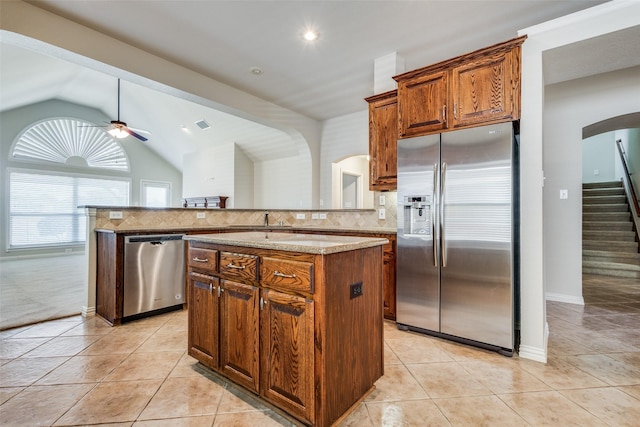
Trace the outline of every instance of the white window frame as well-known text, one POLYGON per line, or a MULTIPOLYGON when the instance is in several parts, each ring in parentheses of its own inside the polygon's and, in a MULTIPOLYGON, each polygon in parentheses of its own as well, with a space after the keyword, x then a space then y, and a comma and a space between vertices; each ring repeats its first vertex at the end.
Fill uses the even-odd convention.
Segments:
MULTIPOLYGON (((167 190, 167 197, 165 201, 166 202, 164 207, 171 207, 172 193, 172 183, 167 181, 147 180, 142 179, 140 182, 140 199, 142 207, 151 207, 147 205, 147 198, 146 189, 150 187, 158 188, 162 188, 167 190)), ((158 207, 157 205, 152 207, 158 207)))

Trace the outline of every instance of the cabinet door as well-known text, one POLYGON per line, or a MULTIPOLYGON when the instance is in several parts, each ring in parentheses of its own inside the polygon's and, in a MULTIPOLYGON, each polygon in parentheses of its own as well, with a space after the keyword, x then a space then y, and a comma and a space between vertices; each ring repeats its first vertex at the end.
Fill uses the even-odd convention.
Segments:
POLYGON ((393 243, 390 243, 384 246, 383 263, 383 311, 384 317, 392 320, 396 320, 396 267, 395 252, 393 248, 393 243))
POLYGON ((369 186, 371 191, 392 190, 397 189, 397 150, 398 128, 397 98, 395 90, 387 96, 369 103, 369 127, 370 181, 369 186))
POLYGON ((213 368, 217 368, 218 362, 218 333, 219 327, 218 320, 219 316, 218 311, 219 308, 218 304, 217 291, 219 283, 219 279, 212 277, 195 273, 189 273, 189 280, 188 330, 188 354, 207 366, 213 368))
POLYGON ((314 304, 312 300, 271 290, 262 290, 261 313, 261 365, 261 394, 272 403, 298 418, 313 423, 315 418, 314 381, 314 304))
POLYGON ((499 52, 464 64, 453 69, 452 76, 453 127, 458 127, 507 119, 511 118, 513 114, 513 99, 511 63, 511 52, 499 52))
POLYGON ((449 76, 449 72, 445 70, 424 75, 421 75, 404 80, 398 81, 398 119, 399 133, 401 138, 423 135, 447 128, 447 100, 449 76))
POLYGON ((243 386, 258 393, 259 389, 259 316, 258 302, 259 292, 257 287, 226 280, 221 280, 220 305, 220 320, 221 324, 220 333, 220 370, 229 378, 243 386))

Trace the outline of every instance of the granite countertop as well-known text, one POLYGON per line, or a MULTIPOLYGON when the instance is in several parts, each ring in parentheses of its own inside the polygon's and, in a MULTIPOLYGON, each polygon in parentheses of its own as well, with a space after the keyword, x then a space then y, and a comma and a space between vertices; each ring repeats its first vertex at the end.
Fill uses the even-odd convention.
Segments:
POLYGON ((355 232, 363 234, 390 234, 395 235, 397 230, 394 228, 371 227, 373 228, 353 227, 325 226, 293 226, 287 225, 283 226, 273 225, 266 227, 258 225, 242 224, 240 225, 219 225, 185 226, 170 226, 166 225, 158 226, 127 226, 115 228, 96 228, 96 231, 101 232, 121 234, 150 233, 175 233, 199 231, 217 231, 236 230, 240 231, 244 230, 249 231, 263 230, 274 233, 280 230, 284 230, 304 233, 305 231, 348 232, 355 232))
POLYGON ((275 232, 252 231, 248 232, 213 234, 191 235, 183 236, 184 240, 208 243, 257 248, 318 254, 324 255, 383 245, 388 243, 388 239, 380 238, 310 234, 299 234, 275 232))

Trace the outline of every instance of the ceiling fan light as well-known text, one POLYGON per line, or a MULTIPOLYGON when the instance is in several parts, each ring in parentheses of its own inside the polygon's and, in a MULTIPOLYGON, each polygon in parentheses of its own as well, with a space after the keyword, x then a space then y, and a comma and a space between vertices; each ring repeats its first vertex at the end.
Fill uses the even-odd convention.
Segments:
POLYGON ((110 129, 108 132, 111 136, 120 139, 122 139, 129 135, 124 129, 116 128, 112 128, 114 129, 110 129))

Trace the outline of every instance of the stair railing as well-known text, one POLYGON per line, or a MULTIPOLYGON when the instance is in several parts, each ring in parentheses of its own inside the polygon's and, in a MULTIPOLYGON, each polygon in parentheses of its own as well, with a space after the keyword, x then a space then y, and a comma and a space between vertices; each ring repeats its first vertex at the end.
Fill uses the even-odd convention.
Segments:
POLYGON ((632 209, 631 208, 636 231, 636 238, 640 232, 640 205, 638 200, 637 193, 635 190, 634 183, 631 178, 631 174, 629 168, 625 151, 621 141, 619 138, 616 143, 624 172, 623 177, 623 183, 627 197, 631 201, 632 209))

